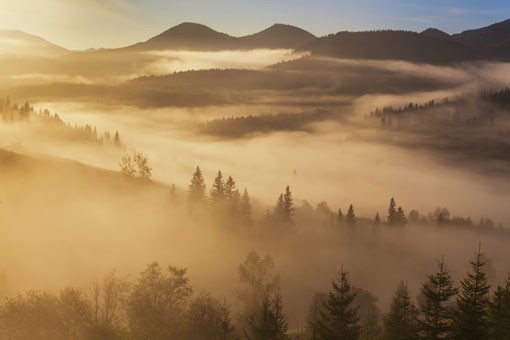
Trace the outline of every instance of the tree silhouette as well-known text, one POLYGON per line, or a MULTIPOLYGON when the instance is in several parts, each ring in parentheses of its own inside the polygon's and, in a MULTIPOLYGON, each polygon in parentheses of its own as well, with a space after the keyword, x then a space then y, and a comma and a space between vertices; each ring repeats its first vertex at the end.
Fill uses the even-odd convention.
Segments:
POLYGON ((393 296, 388 314, 384 318, 384 323, 383 340, 412 340, 419 339, 418 334, 419 329, 418 316, 418 311, 412 302, 410 296, 407 286, 404 282, 401 282, 398 288, 393 296))
POLYGON ((331 340, 338 339, 353 340, 358 339, 360 331, 358 323, 357 309, 352 306, 356 295, 352 290, 348 278, 348 273, 342 267, 338 281, 332 280, 332 289, 330 290, 328 299, 325 303, 324 310, 322 313, 317 326, 319 335, 319 339, 331 340))
POLYGON ((421 291, 425 299, 421 306, 424 317, 421 322, 421 326, 423 334, 422 339, 427 340, 434 340, 445 339, 450 333, 453 314, 453 303, 452 298, 458 293, 458 289, 454 287, 452 279, 443 259, 438 263, 438 271, 432 275, 428 275, 428 281, 421 286, 421 291))
POLYGON ((188 200, 193 203, 197 203, 204 202, 206 197, 206 192, 205 194, 206 187, 204 179, 201 171, 199 167, 197 166, 195 171, 192 177, 191 182, 188 189, 188 200))
POLYGON ((457 299, 454 322, 454 333, 455 339, 464 340, 484 340, 489 339, 488 334, 488 322, 489 292, 490 288, 484 268, 486 264, 486 260, 484 260, 484 255, 479 247, 474 259, 470 261, 471 270, 461 282, 461 290, 457 299))
POLYGON ((345 219, 348 224, 352 224, 351 225, 356 223, 356 217, 353 206, 351 203, 350 205, 345 219))
POLYGON ((212 186, 212 189, 210 194, 212 202, 215 204, 219 204, 224 203, 225 199, 225 182, 222 173, 219 169, 216 177, 212 186))

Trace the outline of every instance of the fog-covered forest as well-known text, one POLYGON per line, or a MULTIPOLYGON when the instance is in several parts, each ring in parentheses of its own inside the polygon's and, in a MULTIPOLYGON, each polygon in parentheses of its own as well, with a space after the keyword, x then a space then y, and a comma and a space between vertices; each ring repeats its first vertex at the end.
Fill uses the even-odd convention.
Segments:
MULTIPOLYGON (((416 31, 367 28, 316 35, 293 25, 275 24, 254 33, 230 35, 201 24, 185 22, 138 40, 142 31, 129 44, 72 50, 20 30, 0 30, 0 340, 492 340, 510 340, 510 49, 510 20, 453 34, 433 28, 416 31)), ((143 18, 136 2, 112 1, 107 4, 86 0, 81 5, 71 2, 50 8, 79 8, 88 13, 108 9, 106 16, 133 11, 143 18)))

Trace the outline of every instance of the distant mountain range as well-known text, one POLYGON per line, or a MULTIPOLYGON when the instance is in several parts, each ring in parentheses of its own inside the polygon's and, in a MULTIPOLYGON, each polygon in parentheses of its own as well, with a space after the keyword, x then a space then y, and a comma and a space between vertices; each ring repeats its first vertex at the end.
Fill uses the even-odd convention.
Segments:
POLYGON ((209 51, 226 50, 234 50, 264 48, 271 49, 294 49, 317 38, 314 35, 300 28, 288 25, 276 24, 260 32, 251 35, 240 37, 234 37, 224 33, 218 32, 204 25, 192 23, 182 23, 146 41, 124 48, 130 50, 167 50, 171 49, 188 50, 205 50, 209 51))
MULTIPOLYGON (((107 51, 115 53, 120 52, 133 52, 157 50, 192 50, 199 51, 244 50, 263 48, 270 49, 293 49, 299 51, 308 51, 315 55, 345 58, 385 60, 402 60, 429 63, 443 63, 469 61, 487 59, 510 60, 510 19, 490 26, 451 35, 436 28, 430 28, 420 33, 415 32, 386 30, 361 32, 340 32, 319 38, 300 28, 290 25, 276 24, 260 32, 248 36, 236 37, 216 31, 204 25, 193 23, 183 23, 145 41, 119 49, 85 51, 91 53, 107 51)), ((50 43, 41 38, 18 31, 0 30, 0 53, 27 54, 50 57, 59 56, 70 51, 50 43)))
POLYGON ((68 53, 69 51, 61 47, 47 41, 40 37, 16 30, 0 30, 0 54, 30 55, 34 56, 53 57, 68 53))

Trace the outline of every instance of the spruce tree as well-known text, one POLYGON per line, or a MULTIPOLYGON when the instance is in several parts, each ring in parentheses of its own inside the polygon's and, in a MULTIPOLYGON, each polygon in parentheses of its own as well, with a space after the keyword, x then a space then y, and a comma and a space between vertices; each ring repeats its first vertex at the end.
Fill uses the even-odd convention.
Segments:
POLYGON ((428 275, 428 281, 422 285, 421 291, 425 299, 421 305, 421 309, 423 313, 423 320, 421 321, 422 339, 427 340, 431 340, 446 339, 451 330, 452 316, 452 298, 458 293, 458 289, 454 287, 449 271, 444 263, 443 258, 438 264, 438 271, 432 275, 428 275))
POLYGON ((248 332, 245 334, 248 340, 289 340, 289 336, 287 334, 288 328, 284 313, 283 312, 283 306, 282 297, 278 291, 272 298, 269 294, 265 294, 261 302, 261 304, 253 316, 248 319, 248 332))
POLYGON ((355 224, 356 222, 356 217, 352 203, 349 207, 346 217, 346 222, 349 224, 355 224))
POLYGON ((203 202, 206 196, 206 187, 204 179, 201 171, 199 167, 197 166, 195 171, 192 177, 191 182, 188 189, 188 197, 189 201, 194 203, 203 202))
POLYGON ((287 186, 285 190, 285 193, 283 197, 283 201, 284 215, 286 219, 290 220, 292 216, 294 208, 293 205, 293 200, 291 191, 289 186, 287 186))
POLYGON ((453 332, 455 340, 488 340, 488 320, 489 292, 490 288, 484 268, 485 264, 484 255, 479 248, 473 260, 470 260, 471 270, 461 282, 461 291, 457 299, 456 306, 453 332))
POLYGON ((419 331, 418 314, 418 310, 412 302, 410 296, 407 286, 404 282, 401 282, 392 299, 389 312, 384 319, 384 323, 383 340, 412 340, 419 339, 418 333, 419 331))
POLYGON ((254 224, 253 223, 252 216, 252 211, 251 207, 250 198, 247 189, 245 188, 241 201, 241 210, 242 220, 245 224, 250 225, 254 224))
POLYGON ((354 340, 359 338, 360 330, 358 323, 357 309, 352 305, 356 295, 352 290, 348 277, 348 273, 342 267, 338 281, 332 280, 332 289, 330 290, 328 299, 325 303, 324 308, 318 321, 317 328, 319 339, 328 340, 354 340))
POLYGON ((219 169, 216 177, 212 186, 212 189, 210 194, 212 202, 217 204, 222 203, 224 202, 225 198, 225 184, 222 173, 219 169))
POLYGON ((498 286, 490 302, 489 315, 489 338, 492 340, 510 340, 510 275, 503 286, 498 286))
POLYGON ((380 222, 380 217, 379 212, 377 212, 374 219, 374 224, 376 225, 380 225, 381 221, 380 222))
POLYGON ((401 206, 399 206, 396 213, 396 219, 395 223, 401 225, 405 225, 407 222, 404 210, 403 209, 401 206))
POLYGON ((338 210, 337 218, 338 224, 342 224, 343 222, 344 217, 342 211, 340 207, 338 210))
POLYGON ((387 223, 390 224, 396 224, 397 219, 397 215, 396 204, 395 199, 392 197, 390 201, 390 204, 388 210, 387 223))
POLYGON ((224 193, 226 202, 229 204, 232 198, 235 193, 236 189, 236 184, 234 180, 231 176, 229 176, 225 184, 225 188, 224 193))

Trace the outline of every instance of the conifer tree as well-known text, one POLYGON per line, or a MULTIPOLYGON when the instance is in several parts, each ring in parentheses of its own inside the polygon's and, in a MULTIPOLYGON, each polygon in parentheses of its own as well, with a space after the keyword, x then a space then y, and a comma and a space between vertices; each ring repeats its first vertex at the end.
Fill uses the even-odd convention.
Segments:
POLYGON ((199 167, 197 166, 195 171, 192 177, 191 182, 188 189, 188 198, 190 202, 194 202, 196 203, 204 201, 206 196, 205 192, 206 188, 205 182, 201 171, 199 167))
POLYGON ((384 323, 383 340, 414 340, 419 338, 418 336, 419 326, 417 316, 418 318, 418 311, 412 302, 410 296, 407 286, 404 282, 401 282, 392 299, 389 312, 384 319, 384 323))
POLYGON ((489 292, 490 288, 484 268, 485 264, 484 255, 479 248, 473 260, 470 261, 471 270, 461 282, 461 291, 457 299, 454 322, 454 338, 460 340, 488 340, 488 320, 489 292))
POLYGON ((318 321, 317 329, 319 334, 319 339, 330 340, 353 340, 358 339, 360 331, 358 323, 357 309, 352 305, 356 295, 352 290, 348 277, 348 273, 342 267, 338 281, 332 280, 332 289, 330 290, 328 300, 325 302, 324 309, 321 313, 321 317, 318 321))
POLYGON ((498 286, 490 302, 489 315, 489 338, 492 340, 510 340, 510 275, 503 286, 498 286))
POLYGON ((359 340, 376 340, 380 338, 381 334, 381 329, 379 321, 380 317, 379 312, 375 306, 370 309, 366 315, 362 318, 360 326, 360 333, 359 340))
POLYGON ((231 199, 236 189, 236 184, 234 180, 230 175, 225 183, 225 188, 224 192, 225 196, 225 200, 228 202, 226 203, 230 202, 231 199))
POLYGON ((230 340, 234 338, 234 328, 232 324, 230 308, 227 304, 226 299, 224 299, 224 303, 221 307, 220 322, 220 336, 218 340, 230 340))
POLYGON ((454 287, 449 271, 446 266, 443 259, 438 263, 438 270, 435 274, 429 275, 427 282, 422 285, 421 291, 425 299, 421 305, 421 309, 423 313, 423 320, 421 321, 422 339, 427 340, 433 340, 446 339, 450 333, 451 329, 453 306, 452 298, 458 293, 458 289, 454 287))
POLYGON ((338 224, 342 224, 343 222, 344 217, 342 211, 340 207, 338 210, 337 218, 338 224))
POLYGON ((395 223, 401 225, 405 225, 407 222, 405 214, 403 208, 400 206, 399 206, 396 213, 396 219, 395 223))
POLYGON ((292 216, 294 208, 293 205, 293 200, 291 191, 289 186, 287 186, 285 190, 285 195, 284 193, 283 200, 284 216, 289 220, 292 216))
POLYGON ((252 213, 250 199, 247 189, 245 188, 241 201, 241 211, 242 219, 245 224, 250 225, 253 223, 252 217, 252 213))
POLYGON ((219 169, 216 177, 212 186, 212 189, 210 194, 212 202, 216 204, 223 203, 225 199, 225 182, 222 173, 219 169))
POLYGON ((380 225, 381 221, 380 220, 379 212, 377 212, 374 219, 374 224, 376 225, 380 225))
POLYGON ((356 222, 356 217, 352 203, 349 207, 348 211, 346 215, 346 222, 349 224, 355 224, 356 222))
POLYGON ((263 298, 260 306, 253 316, 248 319, 248 333, 245 334, 248 340, 290 340, 290 337, 287 335, 288 329, 287 321, 283 312, 283 303, 281 295, 278 291, 272 298, 269 294, 265 294, 263 298))
POLYGON ((397 215, 396 204, 395 199, 392 197, 390 201, 390 204, 388 210, 387 223, 390 224, 396 224, 397 219, 397 215))

